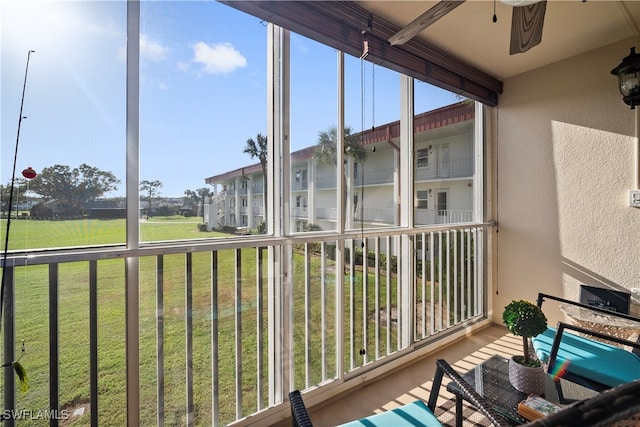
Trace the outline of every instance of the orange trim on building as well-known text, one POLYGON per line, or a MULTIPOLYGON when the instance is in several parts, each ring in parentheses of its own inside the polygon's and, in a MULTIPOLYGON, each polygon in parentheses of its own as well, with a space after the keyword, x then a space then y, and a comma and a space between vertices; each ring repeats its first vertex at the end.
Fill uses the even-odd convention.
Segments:
MULTIPOLYGON (((473 102, 461 101, 461 102, 419 114, 414 117, 414 132, 418 133, 474 119, 475 115, 475 106, 473 102)), ((388 142, 397 149, 397 145, 394 141, 400 137, 400 120, 379 126, 355 135, 361 135, 364 147, 365 146, 381 142, 388 142)), ((261 171, 262 169, 259 163, 214 176, 205 179, 205 183, 210 184, 220 183, 231 178, 243 176, 261 171)), ((296 162, 303 161, 312 158, 315 152, 315 145, 291 153, 291 161, 296 162)))

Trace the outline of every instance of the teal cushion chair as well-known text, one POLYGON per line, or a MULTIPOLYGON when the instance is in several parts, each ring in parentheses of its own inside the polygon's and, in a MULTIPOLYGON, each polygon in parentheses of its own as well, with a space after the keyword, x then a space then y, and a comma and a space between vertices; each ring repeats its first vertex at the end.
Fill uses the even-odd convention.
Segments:
MULTIPOLYGON (((339 427, 414 427, 418 426, 431 427, 440 427, 441 423, 437 419, 433 413, 424 402, 417 400, 412 402, 385 412, 373 415, 343 424, 339 427)), ((295 390, 289 394, 293 423, 293 427, 312 427, 312 423, 310 419, 299 391, 295 390)))
MULTIPOLYGON (((436 370, 429 398, 428 404, 418 400, 382 413, 372 415, 343 424, 339 427, 438 427, 442 425, 434 415, 435 407, 444 374, 468 395, 466 399, 481 412, 495 426, 501 427, 511 425, 506 419, 492 409, 492 406, 481 397, 470 384, 468 384, 444 359, 437 359, 436 364, 436 370)), ((293 427, 313 427, 300 393, 297 389, 289 393, 293 427)), ((458 418, 457 422, 461 426, 462 420, 458 418)))
MULTIPOLYGON (((532 339, 533 348, 538 358, 547 364, 549 373, 562 375, 566 379, 599 391, 640 379, 640 343, 609 335, 605 333, 570 324, 563 322, 559 322, 557 328, 548 327, 546 331, 532 339), (604 343, 600 340, 605 340, 622 346, 604 343), (620 346, 630 347, 634 351, 628 351, 620 346)), ((539 292, 537 303, 540 308, 545 300, 551 300, 589 310, 604 316, 640 322, 640 318, 621 313, 592 306, 539 292)))
MULTIPOLYGON (((524 427, 541 427, 610 426, 614 424, 621 426, 636 426, 640 415, 640 379, 606 390, 592 398, 574 403, 551 415, 528 423, 524 427)), ((441 424, 425 424, 430 421, 421 418, 428 410, 421 401, 407 404, 406 414, 412 414, 406 418, 385 418, 390 424, 377 423, 385 419, 381 416, 388 413, 374 415, 360 420, 355 424, 346 424, 357 426, 428 426, 441 424), (414 422, 421 424, 410 424, 414 422)), ((299 391, 295 391, 290 394, 291 406, 295 427, 312 427, 299 391)), ((489 418, 494 425, 501 427, 507 426, 499 418, 494 420, 490 410, 487 414, 481 406, 481 411, 489 418)), ((438 360, 438 368, 440 369, 446 362, 438 360)), ((474 404, 485 405, 482 400, 474 404)), ((431 402, 434 393, 432 388, 431 402)))
MULTIPOLYGON (((563 375, 573 381, 587 385, 594 389, 599 390, 617 386, 640 378, 640 357, 633 353, 622 348, 586 337, 566 332, 568 330, 573 330, 588 336, 597 336, 604 339, 611 339, 612 337, 572 325, 560 322, 557 328, 549 328, 544 332, 532 339, 533 347, 539 359, 548 364, 548 372, 563 375)), ((639 345, 630 341, 620 343, 631 346, 639 345)))
POLYGON ((418 426, 433 427, 438 427, 442 425, 423 401, 417 400, 413 402, 382 413, 372 415, 368 417, 353 421, 340 425, 340 427, 381 427, 385 426, 406 427, 418 426))

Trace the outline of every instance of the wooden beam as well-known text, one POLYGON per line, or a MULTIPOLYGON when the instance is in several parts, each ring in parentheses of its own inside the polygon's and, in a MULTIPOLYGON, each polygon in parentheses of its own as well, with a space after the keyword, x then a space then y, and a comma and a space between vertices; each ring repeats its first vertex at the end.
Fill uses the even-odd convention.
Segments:
POLYGON ((491 106, 498 105, 498 96, 502 91, 502 82, 492 77, 426 41, 414 38, 402 45, 392 46, 387 40, 399 30, 387 21, 370 13, 353 2, 343 1, 235 1, 224 0, 220 2, 349 54, 358 58, 362 55, 365 37, 368 44, 366 60, 491 106))

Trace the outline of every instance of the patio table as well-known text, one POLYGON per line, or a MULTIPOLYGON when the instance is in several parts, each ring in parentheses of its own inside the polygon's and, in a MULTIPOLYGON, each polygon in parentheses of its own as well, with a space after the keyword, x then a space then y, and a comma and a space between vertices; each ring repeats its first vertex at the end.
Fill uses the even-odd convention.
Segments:
MULTIPOLYGON (((500 355, 496 354, 461 376, 469 384, 491 405, 494 410, 505 417, 514 425, 524 424, 530 422, 518 414, 517 409, 517 404, 526 398, 527 394, 517 390, 510 384, 509 379, 508 359, 500 355)), ((546 374, 544 398, 552 403, 559 405, 564 405, 595 396, 597 392, 578 384, 561 379, 555 379, 550 374, 546 374), (557 387, 561 387, 563 399, 560 399, 557 387)), ((456 396, 456 427, 462 427, 462 400, 468 400, 462 390, 455 383, 451 382, 447 385, 447 390, 456 396)))

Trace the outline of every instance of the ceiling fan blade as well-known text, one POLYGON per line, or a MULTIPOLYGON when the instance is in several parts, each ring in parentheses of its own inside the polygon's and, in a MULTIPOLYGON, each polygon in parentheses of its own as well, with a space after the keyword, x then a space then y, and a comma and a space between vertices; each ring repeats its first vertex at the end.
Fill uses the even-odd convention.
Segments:
POLYGON ((388 40, 391 45, 400 45, 405 43, 411 39, 417 34, 426 28, 463 3, 466 0, 442 0, 435 5, 406 26, 402 29, 392 36, 388 40))
POLYGON ((530 5, 513 7, 512 20, 510 50, 510 54, 524 53, 541 42, 545 14, 547 1, 545 0, 530 5))

